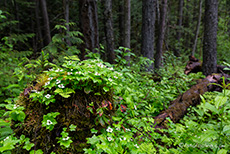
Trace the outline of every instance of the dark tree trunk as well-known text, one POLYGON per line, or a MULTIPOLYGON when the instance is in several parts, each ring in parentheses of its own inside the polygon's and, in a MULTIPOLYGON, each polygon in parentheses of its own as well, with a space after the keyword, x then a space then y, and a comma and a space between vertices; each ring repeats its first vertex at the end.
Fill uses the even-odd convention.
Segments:
POLYGON ((66 23, 66 28, 67 30, 66 31, 67 35, 66 33, 67 37, 67 38, 66 42, 70 47, 71 43, 68 38, 69 35, 68 34, 70 30, 69 23, 69 0, 63 0, 63 6, 64 12, 64 16, 66 23))
POLYGON ((201 19, 202 13, 202 0, 200 0, 199 5, 199 12, 197 24, 196 29, 195 37, 194 44, 192 52, 192 56, 194 56, 197 45, 197 43, 199 32, 201 19))
POLYGON ((98 24, 97 5, 97 4, 96 0, 79 0, 80 12, 80 19, 81 29, 84 36, 84 49, 82 49, 82 55, 84 59, 85 53, 85 49, 89 49, 88 50, 93 52, 97 52, 96 47, 98 50, 99 46, 99 39, 98 24))
POLYGON ((217 70, 217 48, 216 50, 217 44, 217 36, 218 18, 218 0, 205 0, 205 7, 204 26, 204 32, 203 51, 203 66, 202 64, 203 73, 204 75, 208 75, 216 72, 217 70))
POLYGON ((180 41, 181 43, 180 39, 181 41, 181 33, 182 27, 183 13, 184 0, 179 0, 178 15, 178 19, 177 23, 178 27, 177 32, 177 37, 176 35, 177 39, 177 40, 179 44, 179 48, 175 48, 177 49, 174 51, 175 56, 178 56, 176 57, 180 56, 181 45, 180 41))
MULTIPOLYGON (((156 0, 143 0, 142 9, 142 46, 141 48, 143 56, 149 58, 149 59, 153 59, 154 53, 154 45, 155 25, 155 17, 156 11, 155 13, 156 7, 156 0)), ((153 70, 153 66, 150 66, 147 68, 149 71, 153 70)))
POLYGON ((104 4, 104 16, 105 28, 105 32, 107 48, 107 58, 109 63, 113 64, 115 63, 114 59, 115 61, 114 45, 114 39, 113 28, 112 19, 113 21, 112 16, 112 0, 104 0, 102 1, 104 4))
POLYGON ((42 33, 40 21, 39 10, 39 1, 35 0, 34 0, 36 4, 35 9, 36 26, 36 34, 37 32, 36 36, 36 40, 37 44, 36 43, 37 49, 38 52, 41 48, 45 47, 44 46, 42 33))
POLYGON ((124 2, 123 1, 125 0, 121 0, 120 2, 119 0, 119 33, 120 39, 119 37, 120 41, 119 39, 119 45, 124 47, 125 46, 124 43, 124 2))
POLYGON ((51 35, 50 30, 49 19, 47 9, 46 0, 40 0, 41 4, 41 8, 43 17, 44 27, 44 31, 45 35, 44 33, 45 41, 44 40, 46 46, 47 45, 51 42, 51 35))
MULTIPOLYGON (((227 15, 230 19, 230 0, 226 0, 226 4, 227 10, 226 8, 227 12, 227 15)), ((228 21, 228 33, 230 37, 230 21, 228 21)))
POLYGON ((158 69, 160 68, 163 54, 163 45, 165 33, 166 18, 167 12, 167 0, 163 0, 162 3, 160 14, 160 22, 159 26, 158 30, 159 28, 159 33, 157 41, 156 53, 155 58, 155 68, 158 69))
MULTIPOLYGON (((131 33, 130 35, 131 27, 131 5, 130 0, 124 0, 124 47, 129 48, 130 48, 130 39, 131 33)), ((125 58, 128 63, 129 63, 130 60, 130 56, 126 56, 125 58)), ((131 52, 128 50, 124 51, 127 52, 131 52)))

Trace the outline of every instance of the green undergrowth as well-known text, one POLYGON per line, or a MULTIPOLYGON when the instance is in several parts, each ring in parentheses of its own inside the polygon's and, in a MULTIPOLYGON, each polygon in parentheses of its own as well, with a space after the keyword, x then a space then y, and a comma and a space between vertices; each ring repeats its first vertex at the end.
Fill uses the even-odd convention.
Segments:
POLYGON ((28 152, 33 153, 35 148, 36 153, 63 153, 67 152, 80 153, 148 153, 150 149, 160 150, 156 143, 161 137, 159 133, 155 133, 151 125, 154 121, 153 118, 168 106, 170 102, 197 82, 193 79, 203 78, 202 74, 192 74, 188 76, 184 75, 182 67, 173 65, 166 61, 166 66, 159 71, 157 77, 155 73, 147 72, 143 72, 143 67, 151 62, 147 59, 142 57, 136 57, 132 54, 133 61, 129 67, 123 59, 124 55, 121 51, 122 56, 117 58, 117 64, 113 65, 104 62, 95 55, 89 55, 90 59, 81 61, 76 56, 68 57, 60 67, 53 64, 48 64, 45 59, 48 58, 43 52, 43 57, 44 64, 38 63, 45 68, 51 67, 36 77, 36 81, 32 82, 18 97, 12 100, 7 100, 5 106, 7 110, 5 117, 2 123, 6 123, 12 127, 6 127, 7 131, 0 129, 1 134, 0 151, 7 153, 26 153, 28 152))

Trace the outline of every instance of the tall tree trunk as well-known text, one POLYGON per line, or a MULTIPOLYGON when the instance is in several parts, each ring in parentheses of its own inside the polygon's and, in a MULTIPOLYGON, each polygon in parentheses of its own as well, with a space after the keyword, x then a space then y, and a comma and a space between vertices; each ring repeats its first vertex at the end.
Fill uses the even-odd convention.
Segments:
POLYGON ((113 21, 112 16, 112 0, 104 0, 102 1, 104 4, 104 16, 105 28, 105 32, 107 48, 107 58, 109 63, 113 64, 115 63, 114 59, 115 61, 114 45, 114 39, 113 28, 112 19, 113 21))
POLYGON ((41 48, 45 47, 44 46, 42 33, 40 21, 39 10, 39 2, 38 0, 34 0, 36 4, 35 9, 36 26, 37 31, 36 29, 37 36, 36 34, 36 39, 37 45, 36 43, 37 49, 38 52, 41 48))
POLYGON ((192 56, 194 56, 197 45, 197 43, 199 32, 201 19, 202 13, 202 0, 200 0, 199 5, 199 12, 197 24, 196 28, 196 32, 195 37, 194 44, 192 52, 192 56))
MULTIPOLYGON (((143 56, 149 58, 149 59, 153 59, 154 55, 154 46, 155 24, 155 17, 156 11, 155 13, 156 4, 156 0, 143 0, 142 9, 142 46, 141 48, 143 56)), ((152 71, 153 69, 153 65, 147 67, 148 71, 152 71)))
POLYGON ((48 45, 51 41, 51 35, 50 30, 49 19, 47 9, 46 0, 40 0, 41 4, 42 15, 43 15, 44 28, 45 36, 44 34, 45 38, 45 45, 48 45))
MULTIPOLYGON (((124 0, 124 47, 129 48, 130 48, 130 39, 131 33, 130 35, 131 27, 131 5, 130 0, 124 0)), ((125 58, 128 63, 129 63, 130 60, 130 56, 126 56, 125 58)), ((128 50, 124 51, 127 52, 131 52, 128 50)))
POLYGON ((99 48, 99 39, 98 24, 97 5, 97 4, 96 0, 79 0, 80 12, 80 19, 81 29, 84 36, 84 49, 82 49, 82 55, 84 59, 85 53, 85 49, 87 49, 93 52, 97 52, 96 48, 99 48))
POLYGON ((71 45, 71 43, 68 38, 69 35, 68 34, 70 30, 69 23, 69 0, 63 0, 63 3, 64 15, 66 23, 66 30, 67 28, 66 33, 67 37, 66 42, 70 47, 71 45))
MULTIPOLYGON (((230 0, 226 0, 226 4, 227 10, 226 8, 227 12, 227 15, 230 19, 230 0)), ((228 33, 230 37, 230 21, 228 21, 228 33)))
POLYGON ((213 73, 216 73, 217 69, 217 48, 216 50, 217 42, 217 36, 218 18, 218 0, 205 0, 205 7, 204 26, 204 32, 203 51, 203 66, 202 64, 203 74, 205 75, 209 75, 213 73))
POLYGON ((155 68, 158 69, 160 68, 163 54, 163 45, 165 33, 166 20, 167 10, 167 0, 163 0, 162 3, 160 14, 160 18, 159 31, 159 35, 157 41, 156 53, 155 58, 155 68))
POLYGON ((120 36, 119 40, 120 38, 119 42, 119 46, 124 46, 122 47, 126 46, 124 44, 124 37, 125 39, 124 34, 124 26, 125 28, 124 24, 124 20, 125 22, 124 17, 124 0, 120 0, 122 1, 119 1, 119 38, 120 36))
POLYGON ((179 44, 179 49, 178 46, 174 52, 175 56, 178 56, 176 57, 180 56, 181 44, 181 40, 180 42, 181 38, 182 23, 183 17, 183 12, 184 0, 179 0, 178 15, 179 18, 178 19, 177 23, 178 27, 177 32, 177 40, 179 44))

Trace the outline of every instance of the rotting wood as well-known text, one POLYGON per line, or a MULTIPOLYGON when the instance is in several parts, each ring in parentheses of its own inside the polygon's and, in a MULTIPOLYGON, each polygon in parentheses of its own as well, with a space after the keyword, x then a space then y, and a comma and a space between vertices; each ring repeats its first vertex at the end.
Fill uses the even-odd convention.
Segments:
MULTIPOLYGON (((177 122, 184 117, 184 116, 187 112, 187 110, 190 106, 194 106, 200 103, 200 95, 202 95, 206 92, 211 91, 222 91, 222 87, 212 84, 211 83, 221 84, 223 81, 221 77, 225 76, 225 79, 230 78, 230 75, 226 74, 225 73, 229 72, 223 69, 227 67, 218 65, 217 67, 219 72, 221 72, 219 74, 215 74, 209 75, 204 79, 197 84, 193 86, 188 90, 186 92, 179 96, 175 100, 171 102, 171 104, 168 108, 168 109, 162 112, 157 116, 153 119, 155 119, 154 126, 156 128, 162 129, 163 128, 167 128, 167 124, 168 122, 167 118, 170 118, 174 123, 177 122)), ((193 56, 189 56, 189 61, 185 69, 185 74, 193 73, 201 71, 202 67, 202 62, 193 56)))
MULTIPOLYGON (((189 61, 186 66, 185 69, 184 73, 187 75, 191 73, 203 72, 202 71, 202 62, 198 59, 193 56, 189 56, 189 61)), ((230 73, 230 70, 225 70, 225 68, 226 68, 230 69, 230 67, 219 65, 217 65, 217 73, 230 73)))

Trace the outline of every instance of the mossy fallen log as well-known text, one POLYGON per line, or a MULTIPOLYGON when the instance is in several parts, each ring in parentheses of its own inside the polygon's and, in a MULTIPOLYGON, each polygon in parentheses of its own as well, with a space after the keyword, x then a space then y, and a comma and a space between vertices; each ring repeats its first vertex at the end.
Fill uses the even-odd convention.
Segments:
POLYGON ((153 119, 155 119, 155 124, 154 122, 155 128, 167 128, 167 124, 168 122, 167 118, 169 118, 175 123, 182 119, 187 112, 187 109, 192 106, 195 106, 200 103, 201 97, 200 99, 200 95, 202 95, 206 92, 211 91, 220 91, 222 90, 220 87, 210 83, 214 83, 219 84, 222 82, 221 77, 224 75, 218 74, 214 74, 208 76, 197 84, 193 86, 188 90, 186 92, 179 96, 175 100, 171 102, 171 104, 168 108, 168 109, 162 112, 157 116, 153 119))

